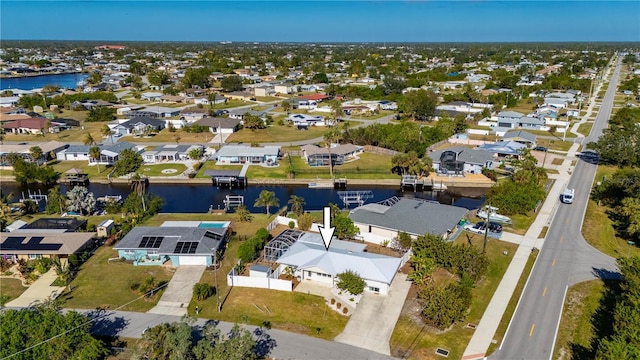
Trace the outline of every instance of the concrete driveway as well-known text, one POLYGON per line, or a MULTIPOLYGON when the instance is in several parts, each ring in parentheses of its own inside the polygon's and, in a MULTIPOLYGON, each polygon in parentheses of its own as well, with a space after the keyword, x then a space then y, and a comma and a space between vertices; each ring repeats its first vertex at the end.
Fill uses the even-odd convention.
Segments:
POLYGON ((63 292, 64 287, 50 286, 56 280, 57 276, 55 271, 52 267, 48 272, 44 274, 34 282, 17 298, 11 301, 6 304, 7 307, 27 307, 37 303, 46 301, 49 298, 55 298, 63 292))
POLYGON ((170 315, 181 316, 187 314, 187 308, 191 300, 193 292, 193 286, 200 281, 206 266, 179 266, 170 281, 157 305, 147 312, 154 314, 170 315))
POLYGON ((398 273, 392 283, 388 295, 376 295, 372 293, 366 292, 360 301, 342 333, 337 336, 334 340, 338 342, 360 347, 386 355, 390 355, 390 350, 389 341, 400 314, 410 287, 411 282, 407 280, 407 275, 398 273))

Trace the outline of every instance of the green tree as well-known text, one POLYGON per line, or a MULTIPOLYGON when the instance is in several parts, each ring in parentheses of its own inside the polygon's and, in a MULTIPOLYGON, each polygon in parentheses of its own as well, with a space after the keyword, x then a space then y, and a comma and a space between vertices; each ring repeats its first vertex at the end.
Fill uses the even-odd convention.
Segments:
POLYGON ((34 214, 38 212, 39 208, 38 204, 34 201, 29 199, 26 199, 21 202, 20 207, 21 211, 23 215, 34 214))
POLYGON ((313 223, 313 216, 309 213, 302 213, 297 219, 298 228, 301 230, 306 231, 310 229, 313 223))
POLYGON ((147 211, 145 199, 146 188, 147 184, 147 179, 143 178, 136 172, 131 179, 131 187, 134 192, 137 193, 141 200, 142 208, 143 212, 147 211))
POLYGON ((57 185, 49 190, 46 204, 45 213, 48 214, 63 214, 66 210, 66 196, 62 194, 60 190, 60 186, 57 185))
POLYGON ((100 85, 98 84, 102 83, 102 76, 101 74, 97 72, 93 72, 87 79, 87 84, 89 84, 91 86, 100 85))
POLYGON ((88 122, 105 122, 112 121, 116 119, 116 108, 110 108, 102 106, 97 106, 99 107, 94 107, 89 110, 86 120, 88 122))
POLYGON ((92 133, 86 132, 84 139, 84 145, 88 145, 91 146, 96 144, 95 140, 91 134, 92 133))
POLYGON ((258 116, 249 114, 250 113, 246 113, 243 118, 244 125, 242 126, 245 128, 254 130, 257 129, 262 129, 266 128, 266 126, 265 121, 258 116))
POLYGON ((189 158, 193 160, 200 160, 204 156, 204 152, 202 148, 200 147, 195 147, 197 148, 192 148, 188 153, 189 158))
POLYGON ((274 192, 266 190, 262 190, 259 195, 254 204, 254 206, 259 207, 266 207, 266 211, 267 215, 270 215, 270 207, 272 206, 279 207, 279 200, 276 196, 274 192))
POLYGON ((34 146, 29 149, 30 156, 32 160, 34 163, 38 163, 38 162, 43 156, 44 155, 42 149, 38 146, 34 146))
POLYGON ((293 195, 292 194, 290 198, 288 201, 289 204, 291 204, 291 211, 298 216, 300 216, 303 212, 303 207, 305 204, 304 198, 299 196, 293 195))
POLYGON ((221 87, 222 87, 224 91, 229 92, 236 91, 240 91, 243 89, 243 85, 242 80, 239 76, 225 76, 221 81, 221 87))
POLYGON ((14 309, 6 309, 0 313, 0 323, 4 324, 0 328, 0 357, 7 358, 20 352, 18 359, 96 359, 106 357, 109 352, 103 342, 93 337, 89 331, 92 323, 88 317, 74 311, 69 311, 63 314, 54 303, 45 303, 18 310, 14 309))
POLYGON ((322 72, 314 74, 314 75, 311 80, 314 83, 328 83, 329 81, 328 77, 327 77, 326 73, 322 72))
POLYGON ((348 292, 354 295, 358 295, 362 293, 365 289, 366 283, 359 274, 351 270, 348 270, 344 272, 336 275, 338 279, 336 286, 340 289, 348 292))
POLYGON ((136 171, 142 164, 143 160, 140 154, 135 151, 131 149, 126 149, 121 151, 119 156, 119 160, 117 160, 113 167, 113 175, 117 177, 129 174, 136 171))
POLYGON ((151 85, 158 86, 164 85, 170 83, 170 79, 168 73, 165 71, 149 71, 147 75, 148 80, 151 85))
POLYGON ((410 151, 407 153, 403 153, 393 156, 391 161, 392 165, 392 171, 404 175, 409 175, 428 176, 432 167, 432 162, 431 158, 427 157, 420 159, 415 151, 410 151))
POLYGON ((91 159, 95 161, 96 164, 98 169, 98 173, 100 173, 100 165, 101 151, 100 147, 96 146, 92 146, 89 150, 89 155, 91 159))
POLYGON ((335 227, 335 236, 341 239, 348 238, 352 238, 359 233, 359 229, 355 225, 353 222, 347 215, 340 213, 339 215, 335 216, 335 218, 331 220, 331 225, 335 227))
POLYGON ((198 301, 202 301, 216 294, 216 288, 213 286, 209 284, 205 283, 196 283, 193 287, 193 295, 198 301))
POLYGON ((437 102, 437 96, 433 91, 418 90, 408 92, 405 96, 404 101, 400 104, 405 113, 408 113, 411 118, 415 120, 430 120, 435 113, 437 102))
POLYGON ((113 133, 112 131, 107 124, 103 124, 100 131, 102 136, 106 138, 107 138, 108 136, 113 144, 113 133))
POLYGON ((67 192, 67 202, 66 206, 69 211, 75 212, 86 215, 91 215, 96 205, 96 201, 94 197, 93 193, 89 192, 87 188, 83 186, 77 186, 67 192))
POLYGON ((285 112, 289 112, 291 108, 291 104, 290 104, 289 100, 283 100, 281 104, 281 106, 285 112))
POLYGON ((253 217, 246 207, 247 206, 241 205, 243 206, 238 206, 235 211, 236 214, 238 218, 238 221, 243 222, 251 222, 253 218, 253 217))

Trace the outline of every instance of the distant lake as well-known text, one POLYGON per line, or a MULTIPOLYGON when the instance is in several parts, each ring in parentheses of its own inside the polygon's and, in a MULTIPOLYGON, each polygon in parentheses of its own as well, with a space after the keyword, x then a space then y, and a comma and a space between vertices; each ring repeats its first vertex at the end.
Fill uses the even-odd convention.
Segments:
MULTIPOLYGON (((279 200, 281 206, 286 205, 291 195, 303 196, 305 203, 304 208, 308 210, 320 210, 330 202, 343 206, 342 202, 337 190, 331 189, 311 189, 305 186, 250 186, 245 189, 237 189, 219 188, 206 184, 149 184, 148 192, 156 194, 166 200, 161 212, 192 213, 206 213, 211 206, 215 209, 224 206, 223 201, 226 195, 243 195, 246 207, 253 212, 265 212, 264 208, 253 206, 259 194, 263 190, 273 191, 279 200)), ((349 191, 372 191, 373 195, 366 203, 377 202, 395 196, 415 197, 439 202, 445 204, 453 204, 470 209, 480 207, 487 189, 471 188, 460 188, 453 191, 437 192, 427 192, 400 191, 399 187, 353 186, 348 186, 349 191)), ((107 195, 121 195, 125 197, 132 191, 128 184, 93 184, 88 185, 88 190, 94 193, 95 198, 107 195)), ((13 193, 15 202, 23 196, 28 196, 28 192, 40 191, 46 195, 48 188, 35 185, 24 187, 12 182, 3 182, 1 189, 5 194, 13 193)), ((69 188, 61 183, 61 192, 66 192, 69 188)))
POLYGON ((82 80, 86 80, 88 76, 86 74, 78 73, 68 74, 46 75, 34 76, 15 78, 4 78, 0 79, 0 90, 11 89, 31 90, 38 88, 42 88, 47 85, 55 85, 62 88, 73 89, 77 88, 77 83, 82 80))

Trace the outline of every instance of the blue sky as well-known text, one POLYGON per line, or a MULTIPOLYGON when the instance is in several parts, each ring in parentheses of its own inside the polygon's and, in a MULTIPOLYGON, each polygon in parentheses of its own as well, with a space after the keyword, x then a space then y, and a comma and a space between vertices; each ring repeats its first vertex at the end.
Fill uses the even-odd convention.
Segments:
POLYGON ((640 1, 409 1, 138 1, 20 1, 0 0, 0 39, 102 40, 177 41, 380 42, 435 42, 590 41, 640 41, 640 1))

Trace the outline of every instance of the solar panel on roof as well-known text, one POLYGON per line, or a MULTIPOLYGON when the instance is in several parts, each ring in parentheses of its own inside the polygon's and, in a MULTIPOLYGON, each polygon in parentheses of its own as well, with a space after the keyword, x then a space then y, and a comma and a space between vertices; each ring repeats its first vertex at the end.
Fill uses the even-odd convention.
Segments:
POLYGON ((199 243, 197 242, 177 242, 176 246, 174 250, 174 253, 181 254, 195 254, 199 243))
POLYGON ((204 234, 204 237, 210 238, 215 240, 219 240, 223 237, 221 235, 214 233, 210 231, 206 231, 204 234))
POLYGON ((143 236, 139 245, 140 248, 159 248, 164 238, 165 237, 159 236, 143 236))

